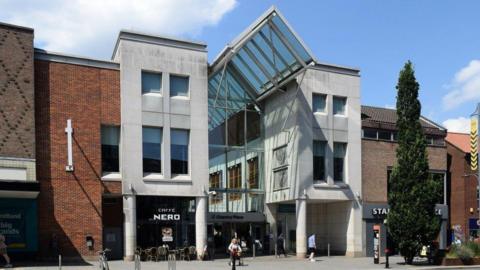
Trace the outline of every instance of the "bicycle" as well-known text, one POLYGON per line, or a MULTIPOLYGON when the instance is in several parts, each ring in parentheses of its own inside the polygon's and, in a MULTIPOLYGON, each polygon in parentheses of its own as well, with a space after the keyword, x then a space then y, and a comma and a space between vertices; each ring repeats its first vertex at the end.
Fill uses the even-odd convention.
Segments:
POLYGON ((109 270, 109 268, 108 261, 106 255, 107 252, 111 251, 111 250, 107 248, 107 249, 98 252, 99 254, 99 269, 102 270, 109 270))

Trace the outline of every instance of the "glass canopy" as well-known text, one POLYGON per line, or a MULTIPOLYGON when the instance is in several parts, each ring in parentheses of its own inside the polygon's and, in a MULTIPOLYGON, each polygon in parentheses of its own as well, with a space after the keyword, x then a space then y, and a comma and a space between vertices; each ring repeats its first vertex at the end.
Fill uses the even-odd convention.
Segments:
POLYGON ((225 58, 214 62, 213 71, 209 78, 210 82, 209 87, 213 87, 212 92, 225 92, 222 88, 228 86, 222 81, 225 77, 224 74, 228 72, 230 76, 235 77, 232 81, 236 81, 235 87, 241 87, 254 99, 256 99, 273 88, 278 87, 309 64, 313 59, 308 50, 285 22, 280 14, 274 8, 258 21, 249 32, 240 37, 239 41, 231 46, 227 47, 226 53, 221 56, 225 58))

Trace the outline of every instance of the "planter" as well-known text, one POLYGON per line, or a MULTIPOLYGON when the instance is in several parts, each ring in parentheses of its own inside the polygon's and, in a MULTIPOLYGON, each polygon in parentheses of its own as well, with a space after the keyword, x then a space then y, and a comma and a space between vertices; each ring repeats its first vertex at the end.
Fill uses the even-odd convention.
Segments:
POLYGON ((470 259, 472 260, 464 261, 460 260, 462 259, 456 258, 443 258, 442 265, 445 266, 449 266, 468 265, 480 265, 480 258, 478 257, 474 258, 470 259))

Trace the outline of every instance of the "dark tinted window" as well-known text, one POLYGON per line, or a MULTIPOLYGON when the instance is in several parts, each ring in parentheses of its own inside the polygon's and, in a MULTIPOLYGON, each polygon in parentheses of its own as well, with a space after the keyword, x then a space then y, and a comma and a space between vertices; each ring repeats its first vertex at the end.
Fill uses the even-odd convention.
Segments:
POLYGON ((101 126, 101 136, 102 158, 102 173, 111 172, 119 172, 119 138, 120 134, 119 127, 113 126, 101 126))
POLYGON ((159 128, 143 127, 142 133, 143 145, 143 173, 161 173, 161 152, 162 130, 159 128))
POLYGON ((171 174, 188 174, 188 165, 189 155, 188 157, 189 134, 188 130, 171 129, 171 174))

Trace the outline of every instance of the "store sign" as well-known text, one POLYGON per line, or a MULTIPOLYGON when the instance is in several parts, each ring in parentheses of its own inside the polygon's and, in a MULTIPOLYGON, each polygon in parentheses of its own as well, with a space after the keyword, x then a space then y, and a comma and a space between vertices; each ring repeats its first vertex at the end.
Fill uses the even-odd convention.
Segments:
POLYGON ((156 221, 180 221, 181 217, 181 215, 177 213, 175 208, 159 208, 158 210, 157 208, 157 213, 153 214, 153 220, 156 221))
MULTIPOLYGON (((371 209, 373 217, 374 216, 386 216, 388 214, 390 209, 388 208, 383 207, 379 207, 377 208, 373 208, 371 209)), ((442 214, 442 209, 440 208, 436 208, 435 210, 435 214, 441 216, 442 214)))
POLYGON ((0 209, 0 234, 5 236, 8 247, 13 248, 26 248, 25 229, 25 219, 23 211, 19 209, 8 210, 0 209))

